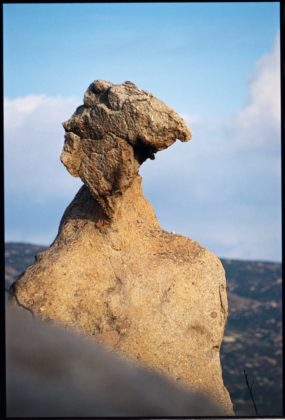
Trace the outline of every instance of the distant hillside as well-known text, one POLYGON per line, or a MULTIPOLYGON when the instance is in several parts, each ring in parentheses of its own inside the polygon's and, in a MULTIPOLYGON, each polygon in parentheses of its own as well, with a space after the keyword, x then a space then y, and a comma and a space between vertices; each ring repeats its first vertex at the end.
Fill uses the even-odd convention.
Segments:
POLYGON ((230 392, 235 405, 236 415, 255 415, 248 391, 245 385, 244 370, 245 368, 250 380, 254 379, 253 392, 259 416, 282 416, 282 277, 281 264, 276 263, 230 260, 221 259, 226 272, 228 289, 229 315, 221 355, 223 370, 224 381, 230 392))
MULTIPOLYGON (((236 414, 240 416, 255 416, 243 373, 245 368, 250 380, 254 379, 253 391, 259 416, 282 416, 282 287, 282 279, 281 264, 275 263, 221 259, 226 272, 228 289, 229 313, 221 355, 224 381, 231 395, 236 414)), ((5 285, 7 289, 17 276, 30 265, 34 262, 35 255, 47 247, 22 243, 5 243, 5 285)))
POLYGON ((36 254, 46 249, 46 247, 38 245, 23 243, 9 242, 5 244, 5 282, 6 288, 10 286, 14 279, 30 265, 34 262, 36 254))

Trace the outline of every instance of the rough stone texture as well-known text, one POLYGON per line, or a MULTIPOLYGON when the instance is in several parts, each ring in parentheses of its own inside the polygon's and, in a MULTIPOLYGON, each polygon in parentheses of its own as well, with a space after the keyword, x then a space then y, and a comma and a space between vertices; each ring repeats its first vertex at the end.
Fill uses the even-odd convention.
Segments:
POLYGON ((176 416, 209 416, 215 413, 222 416, 224 412, 223 408, 218 406, 207 396, 186 390, 161 375, 146 369, 107 350, 93 341, 68 329, 53 325, 32 317, 28 312, 13 305, 8 305, 6 313, 6 370, 7 384, 6 388, 8 417, 65 417, 70 418, 87 416, 92 417, 120 416, 125 417, 176 416))
POLYGON ((139 165, 148 158, 154 159, 155 153, 168 147, 178 139, 185 141, 191 139, 191 133, 182 118, 162 102, 149 93, 136 87, 132 82, 126 82, 120 85, 115 85, 109 82, 98 80, 90 85, 84 96, 84 105, 79 107, 70 119, 63 124, 66 132, 64 148, 61 157, 62 162, 73 176, 79 176, 100 205, 107 216, 111 219, 120 201, 120 197, 129 186, 138 173, 139 165))
MULTIPOLYGON (((177 234, 168 233, 160 227, 152 207, 144 197, 141 187, 141 178, 134 169, 136 159, 126 159, 123 145, 132 148, 134 155, 136 133, 145 133, 144 138, 159 150, 171 144, 179 134, 184 141, 189 133, 184 123, 156 99, 149 95, 141 104, 141 113, 149 114, 149 107, 155 108, 159 114, 154 121, 160 121, 160 136, 149 131, 143 115, 137 119, 133 115, 134 127, 130 124, 129 140, 125 141, 128 135, 121 130, 119 138, 114 135, 120 123, 114 124, 114 129, 108 130, 113 124, 101 127, 99 111, 92 125, 99 131, 98 138, 112 138, 118 140, 119 158, 104 151, 106 162, 102 161, 102 178, 97 173, 98 156, 89 151, 82 157, 84 146, 84 107, 65 124, 68 131, 62 159, 74 175, 79 174, 85 183, 64 213, 57 237, 51 247, 37 256, 36 261, 14 284, 12 290, 19 302, 45 319, 51 319, 76 328, 115 350, 165 374, 195 391, 205 391, 225 410, 225 414, 233 415, 232 406, 229 395, 223 384, 219 353, 227 315, 226 283, 224 270, 219 259, 196 242, 177 234), (115 165, 124 165, 118 173, 123 174, 120 186, 120 194, 112 196, 116 177, 112 175, 115 165), (105 178, 111 180, 108 186, 111 195, 106 195, 101 187, 105 178), (86 171, 81 169, 86 158, 89 163, 86 171), (70 137, 76 139, 69 152, 70 137), (109 202, 106 198, 114 197, 114 201, 109 202), (167 124, 167 130, 163 130, 162 124, 167 124)), ((132 84, 114 85, 100 81, 91 86, 85 96, 87 110, 99 101, 106 101, 106 88, 114 89, 116 93, 111 98, 119 109, 134 101, 128 95, 136 97, 138 89, 132 84), (94 87, 98 86, 105 92, 102 98, 94 87)))

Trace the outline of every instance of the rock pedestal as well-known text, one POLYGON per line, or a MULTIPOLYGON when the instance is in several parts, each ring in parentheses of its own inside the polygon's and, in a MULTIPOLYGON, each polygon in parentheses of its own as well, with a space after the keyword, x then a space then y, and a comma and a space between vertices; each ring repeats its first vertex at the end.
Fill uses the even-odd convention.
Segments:
POLYGON ((84 184, 64 213, 56 239, 49 249, 37 255, 36 262, 13 284, 13 290, 19 302, 41 316, 78 329, 114 350, 161 372, 194 390, 207 392, 224 410, 226 415, 233 415, 232 404, 228 393, 223 384, 219 352, 227 316, 226 280, 224 270, 218 258, 194 241, 179 235, 167 232, 160 227, 152 207, 143 195, 138 169, 143 160, 173 143, 179 137, 183 142, 192 135, 181 118, 160 101, 128 82, 122 85, 113 85, 108 82, 98 81, 93 83, 85 95, 85 103, 64 126, 67 132, 64 149, 61 159, 73 175, 80 176, 84 184), (138 106, 138 114, 133 110, 138 106))

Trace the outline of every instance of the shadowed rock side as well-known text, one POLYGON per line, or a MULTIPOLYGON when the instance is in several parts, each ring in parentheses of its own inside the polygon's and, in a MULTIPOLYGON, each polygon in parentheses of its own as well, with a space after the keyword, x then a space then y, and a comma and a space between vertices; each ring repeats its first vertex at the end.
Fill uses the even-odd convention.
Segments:
MULTIPOLYGON (((96 164, 94 160, 87 174, 79 173, 85 183, 64 213, 56 239, 49 249, 39 254, 35 263, 13 284, 13 291, 19 302, 44 318, 58 321, 62 324, 74 327, 114 350, 161 372, 196 391, 204 391, 220 405, 228 416, 233 414, 230 397, 223 384, 219 353, 227 315, 226 283, 224 270, 218 258, 194 241, 177 234, 171 234, 161 229, 151 206, 144 196, 141 187, 141 177, 133 172, 129 178, 123 170, 123 179, 127 180, 119 195, 102 195, 96 179, 96 164), (91 169, 95 174, 93 179, 91 169)), ((144 137, 158 150, 163 148, 163 134, 155 139, 147 132, 144 137)), ((176 124, 173 132, 166 135, 165 148, 174 141, 178 131, 176 124)), ((132 84, 117 85, 125 91, 135 89, 132 84)), ((76 114, 72 119, 72 134, 77 130, 76 114)), ((108 160, 101 173, 112 167, 108 160)), ((85 141, 78 140, 78 151, 85 141)), ((94 84, 106 87, 106 81, 94 84)), ((161 104, 164 116, 166 106, 161 104)), ((145 99, 143 107, 149 105, 145 99)), ((81 156, 72 151, 71 155, 81 156)), ((89 92, 85 97, 85 102, 89 97, 89 92)), ((97 100, 103 101, 99 94, 97 100)), ((78 124, 84 124, 80 118, 78 124)), ((130 139, 136 137, 130 133, 130 139)), ((76 157, 70 158, 71 163, 76 157)))
POLYGON ((136 363, 131 362, 107 351, 101 346, 69 330, 33 318, 28 312, 9 304, 6 313, 7 379, 7 416, 12 417, 66 417, 131 416, 141 417, 150 416, 197 416, 224 415, 224 410, 218 406, 207 396, 184 389, 165 377, 156 373, 142 368, 136 363))

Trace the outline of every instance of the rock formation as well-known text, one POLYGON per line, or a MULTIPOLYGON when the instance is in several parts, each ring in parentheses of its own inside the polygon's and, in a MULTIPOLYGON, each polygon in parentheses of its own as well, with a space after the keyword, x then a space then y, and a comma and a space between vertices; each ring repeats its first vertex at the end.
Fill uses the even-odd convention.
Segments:
POLYGON ((154 159, 155 153, 168 147, 178 139, 185 141, 191 138, 191 133, 181 118, 163 103, 147 92, 139 89, 132 82, 126 82, 120 86, 104 81, 96 81, 90 85, 84 96, 84 105, 77 108, 71 119, 63 124, 66 132, 64 149, 61 155, 61 160, 72 175, 80 177, 107 216, 111 219, 122 194, 128 189, 138 173, 139 166, 148 158, 154 159))
POLYGON ((49 249, 37 255, 36 260, 13 285, 12 290, 18 302, 42 317, 79 329, 103 344, 121 353, 165 374, 195 391, 205 391, 224 409, 226 415, 233 415, 230 398, 223 384, 219 353, 227 315, 226 283, 224 270, 218 258, 194 241, 180 235, 168 233, 160 227, 152 207, 143 195, 138 169, 141 163, 148 158, 153 158, 156 152, 166 148, 179 139, 184 142, 192 137, 184 121, 168 107, 149 93, 139 89, 130 81, 118 86, 104 81, 96 81, 90 85, 84 97, 84 103, 64 125, 66 132, 64 148, 60 158, 71 174, 80 177, 84 184, 66 210, 60 223, 58 235, 49 249))

